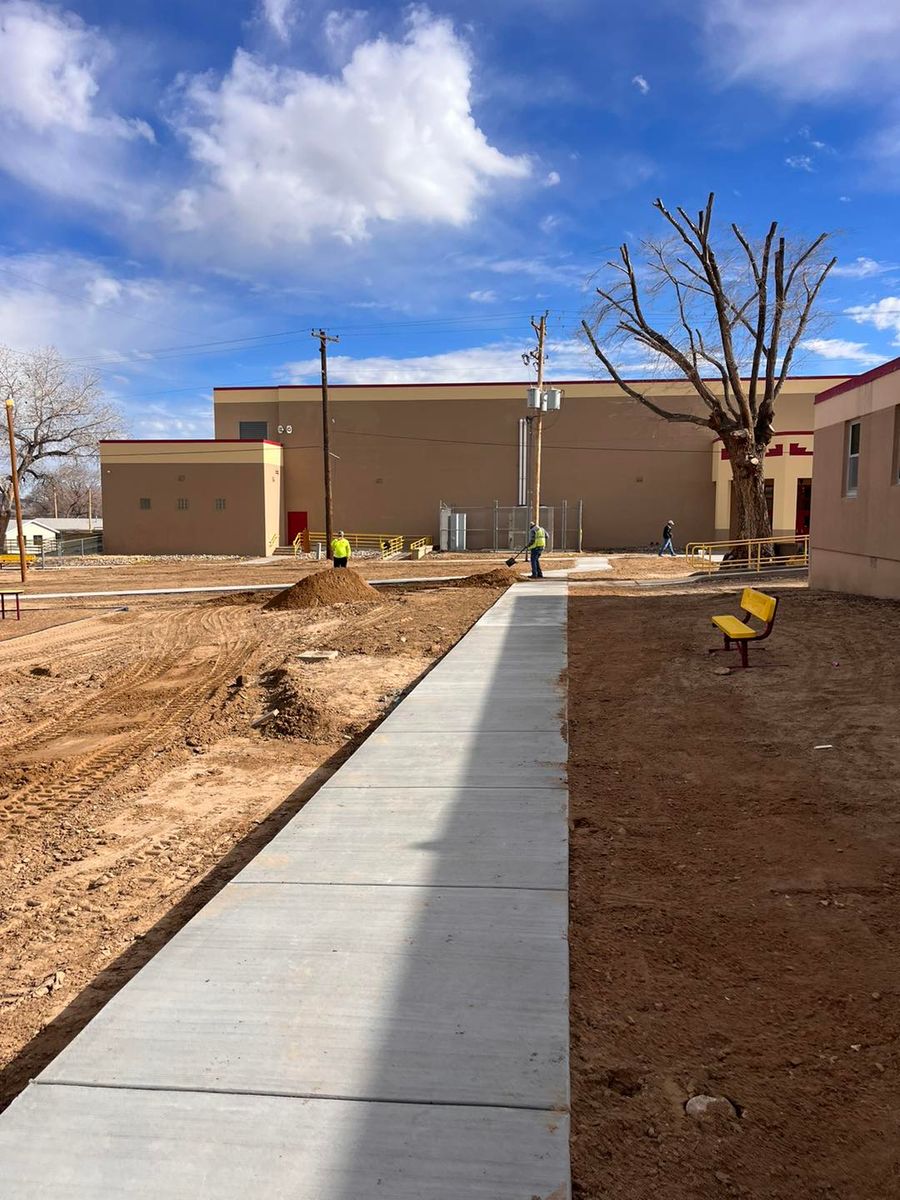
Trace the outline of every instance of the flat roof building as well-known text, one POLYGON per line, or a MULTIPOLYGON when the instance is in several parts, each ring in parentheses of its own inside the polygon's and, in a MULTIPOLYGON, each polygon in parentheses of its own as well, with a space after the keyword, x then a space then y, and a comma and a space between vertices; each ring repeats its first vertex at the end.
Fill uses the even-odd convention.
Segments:
POLYGON ((820 393, 815 401, 816 486, 814 496, 811 543, 810 582, 814 587, 900 600, 900 357, 820 393))
MULTIPOLYGON (((303 529, 320 530, 324 527, 321 395, 318 385, 214 389, 214 442, 104 442, 101 447, 106 550, 113 553, 222 552, 265 554, 290 543, 303 529)), ((335 386, 329 388, 335 522, 349 531, 400 533, 408 537, 438 536, 441 503, 461 509, 526 504, 530 431, 525 404, 526 382, 335 386)), ((657 543, 664 520, 675 518, 681 541, 731 536, 731 468, 712 432, 696 425, 668 423, 623 394, 610 380, 553 381, 564 390, 562 408, 545 417, 542 464, 542 503, 580 509, 584 548, 629 548, 657 543)), ((766 458, 767 487, 776 535, 790 537, 808 528, 813 456, 813 399, 834 377, 788 379, 777 406, 775 435, 766 458)), ((699 402, 684 381, 652 380, 644 385, 657 402, 700 412, 699 402)))

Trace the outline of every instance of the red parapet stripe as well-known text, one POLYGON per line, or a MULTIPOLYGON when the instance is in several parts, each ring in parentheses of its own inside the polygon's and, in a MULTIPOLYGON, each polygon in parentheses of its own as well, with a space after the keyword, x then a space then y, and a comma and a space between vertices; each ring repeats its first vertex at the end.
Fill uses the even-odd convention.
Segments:
POLYGON ((816 404, 853 390, 859 387, 900 370, 900 356, 877 367, 856 376, 823 392, 816 395, 814 402, 816 404))

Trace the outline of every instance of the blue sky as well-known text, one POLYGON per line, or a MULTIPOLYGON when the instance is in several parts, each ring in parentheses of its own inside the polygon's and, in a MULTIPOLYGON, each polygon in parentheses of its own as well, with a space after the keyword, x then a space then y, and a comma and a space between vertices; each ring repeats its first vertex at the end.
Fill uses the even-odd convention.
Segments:
POLYGON ((803 373, 856 372, 900 353, 900 104, 894 79, 900 55, 900 5, 877 0, 650 0, 627 6, 603 0, 450 0, 432 7, 378 4, 343 9, 313 0, 74 0, 0 0, 0 341, 19 350, 53 343, 75 364, 99 369, 107 392, 123 404, 133 436, 209 435, 211 386, 314 380, 318 362, 309 329, 323 324, 342 338, 331 359, 335 381, 524 378, 520 355, 530 342, 530 313, 550 309, 550 374, 562 379, 596 373, 574 335, 590 296, 589 277, 622 242, 660 231, 653 198, 696 210, 714 190, 723 226, 734 219, 753 234, 777 217, 791 233, 834 231, 839 264, 796 368, 803 373))

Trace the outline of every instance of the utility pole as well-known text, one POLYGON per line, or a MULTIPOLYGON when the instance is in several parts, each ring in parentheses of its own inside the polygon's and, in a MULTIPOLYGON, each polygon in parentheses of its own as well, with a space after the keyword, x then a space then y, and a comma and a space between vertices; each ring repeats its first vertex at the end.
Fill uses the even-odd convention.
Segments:
POLYGON ((328 403, 327 360, 327 343, 338 343, 339 337, 329 336, 324 329, 310 331, 312 336, 320 342, 323 434, 325 521, 326 554, 329 559, 333 558, 331 546, 333 538, 333 503, 331 469, 330 436, 330 423, 328 403))
POLYGON ((57 493, 55 487, 53 490, 54 518, 58 518, 58 506, 57 493))
POLYGON ((90 486, 88 489, 88 532, 92 533, 93 528, 92 505, 92 489, 90 486))
POLYGON ((25 542, 22 523, 22 515, 17 467, 13 420, 13 398, 9 394, 6 399, 6 411, 12 484, 16 517, 21 578, 22 584, 26 582, 27 564, 25 542))
MULTIPOLYGON (((541 454, 542 450, 543 406, 539 406, 531 419, 532 440, 531 487, 531 521, 535 524, 540 524, 541 454)), ((545 353, 546 324, 549 313, 544 311, 537 323, 532 316, 531 325, 537 337, 537 347, 522 357, 527 361, 537 367, 537 387, 539 394, 543 395, 543 381, 545 353)))

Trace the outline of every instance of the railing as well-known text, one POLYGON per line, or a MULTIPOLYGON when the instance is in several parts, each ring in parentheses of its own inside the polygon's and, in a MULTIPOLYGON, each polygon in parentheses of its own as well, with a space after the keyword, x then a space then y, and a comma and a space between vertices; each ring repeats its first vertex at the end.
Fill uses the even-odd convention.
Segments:
POLYGON ((696 571, 748 570, 760 572, 779 567, 809 567, 809 535, 798 535, 793 538, 767 538, 714 542, 689 542, 685 549, 686 564, 696 571))
MULTIPOLYGON (((380 554, 381 558, 385 559, 402 552, 404 540, 403 534, 379 533, 345 533, 345 537, 350 542, 352 550, 361 550, 374 551, 380 554)), ((324 532, 310 532, 308 536, 312 544, 319 543, 326 545, 326 536, 324 532)), ((295 539, 295 555, 297 552, 297 540, 295 539)))
POLYGON ((423 537, 410 542, 409 547, 409 551, 414 551, 428 547, 429 549, 433 545, 431 537, 423 537))

